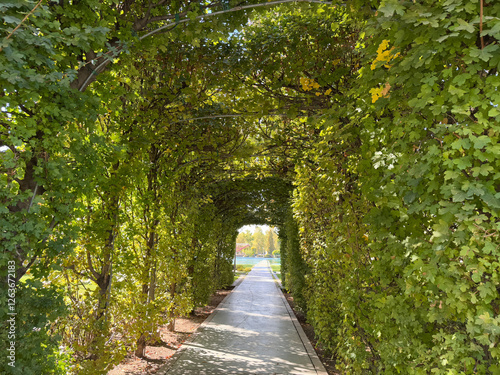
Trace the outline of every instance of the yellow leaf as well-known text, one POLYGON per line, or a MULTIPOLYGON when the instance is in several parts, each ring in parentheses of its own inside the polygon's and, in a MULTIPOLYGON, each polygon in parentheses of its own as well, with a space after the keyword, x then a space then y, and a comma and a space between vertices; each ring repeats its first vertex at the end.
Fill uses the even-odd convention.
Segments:
POLYGON ((372 97, 372 103, 374 103, 382 96, 381 93, 382 89, 380 88, 372 88, 369 92, 371 93, 372 97))
POLYGON ((382 65, 386 67, 386 68, 390 69, 392 65, 386 64, 388 63, 392 60, 398 57, 400 54, 399 52, 393 55, 393 52, 395 48, 394 46, 387 50, 387 48, 390 42, 389 40, 383 40, 381 44, 379 46, 377 50, 377 56, 374 60, 371 65, 371 70, 377 69, 378 64, 376 63, 380 62, 387 63, 382 65))

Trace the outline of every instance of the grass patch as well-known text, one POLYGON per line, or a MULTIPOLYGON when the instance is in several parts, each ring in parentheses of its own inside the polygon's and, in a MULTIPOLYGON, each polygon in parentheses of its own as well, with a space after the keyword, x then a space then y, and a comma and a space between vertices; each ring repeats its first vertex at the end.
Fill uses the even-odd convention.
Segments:
POLYGON ((251 264, 237 264, 236 266, 236 270, 234 273, 234 280, 238 279, 240 276, 245 275, 249 273, 253 267, 253 265, 251 264))
POLYGON ((271 267, 272 271, 276 273, 276 274, 279 278, 281 281, 281 265, 279 264, 271 264, 271 267))
POLYGON ((253 265, 251 264, 237 264, 236 266, 236 270, 240 272, 248 273, 253 267, 253 265))

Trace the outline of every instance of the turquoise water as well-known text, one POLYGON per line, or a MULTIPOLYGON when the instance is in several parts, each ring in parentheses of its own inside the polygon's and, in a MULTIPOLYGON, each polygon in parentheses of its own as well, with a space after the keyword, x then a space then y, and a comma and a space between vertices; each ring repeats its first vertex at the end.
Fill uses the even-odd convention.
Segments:
POLYGON ((236 264, 249 264, 254 265, 258 263, 263 260, 267 260, 272 264, 280 264, 280 258, 272 258, 252 257, 236 257, 236 264))

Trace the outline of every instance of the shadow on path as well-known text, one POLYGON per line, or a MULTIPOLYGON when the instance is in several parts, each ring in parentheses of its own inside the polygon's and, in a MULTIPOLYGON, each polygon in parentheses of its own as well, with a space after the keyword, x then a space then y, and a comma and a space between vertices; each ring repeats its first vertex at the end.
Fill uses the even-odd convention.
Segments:
POLYGON ((270 374, 294 374, 307 375, 326 374, 319 361, 304 346, 303 339, 297 330, 301 331, 300 325, 294 324, 285 300, 272 276, 266 260, 258 264, 219 306, 194 337, 192 341, 184 344, 175 361, 159 371, 158 374, 177 375, 270 374))

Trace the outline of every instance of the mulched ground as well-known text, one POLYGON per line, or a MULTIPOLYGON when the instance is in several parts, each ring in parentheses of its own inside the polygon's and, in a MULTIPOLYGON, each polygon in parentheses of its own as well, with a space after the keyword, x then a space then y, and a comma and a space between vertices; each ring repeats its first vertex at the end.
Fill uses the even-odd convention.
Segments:
POLYGON ((193 315, 176 319, 174 332, 169 331, 166 326, 162 327, 160 332, 161 342, 152 345, 148 345, 146 349, 146 358, 141 359, 137 357, 132 353, 127 356, 124 361, 110 371, 107 375, 132 375, 155 374, 160 368, 166 364, 184 342, 187 339, 194 333, 201 324, 215 309, 224 298, 231 292, 232 288, 225 290, 219 290, 212 296, 208 305, 196 309, 193 315))
MULTIPOLYGON (((227 290, 219 290, 212 296, 208 305, 196 309, 194 314, 189 316, 176 319, 175 328, 174 332, 168 330, 166 326, 161 328, 161 342, 146 347, 146 358, 142 359, 138 358, 132 353, 127 356, 123 362, 111 370, 107 375, 132 375, 155 374, 163 366, 167 363, 183 343, 187 339, 194 333, 201 324, 215 309, 219 304, 230 292, 232 288, 227 290)), ((314 331, 311 325, 307 323, 304 316, 301 312, 294 309, 293 297, 289 294, 285 292, 285 297, 294 311, 297 318, 315 350, 326 369, 329 375, 339 375, 335 368, 335 359, 332 360, 316 341, 314 331)))

